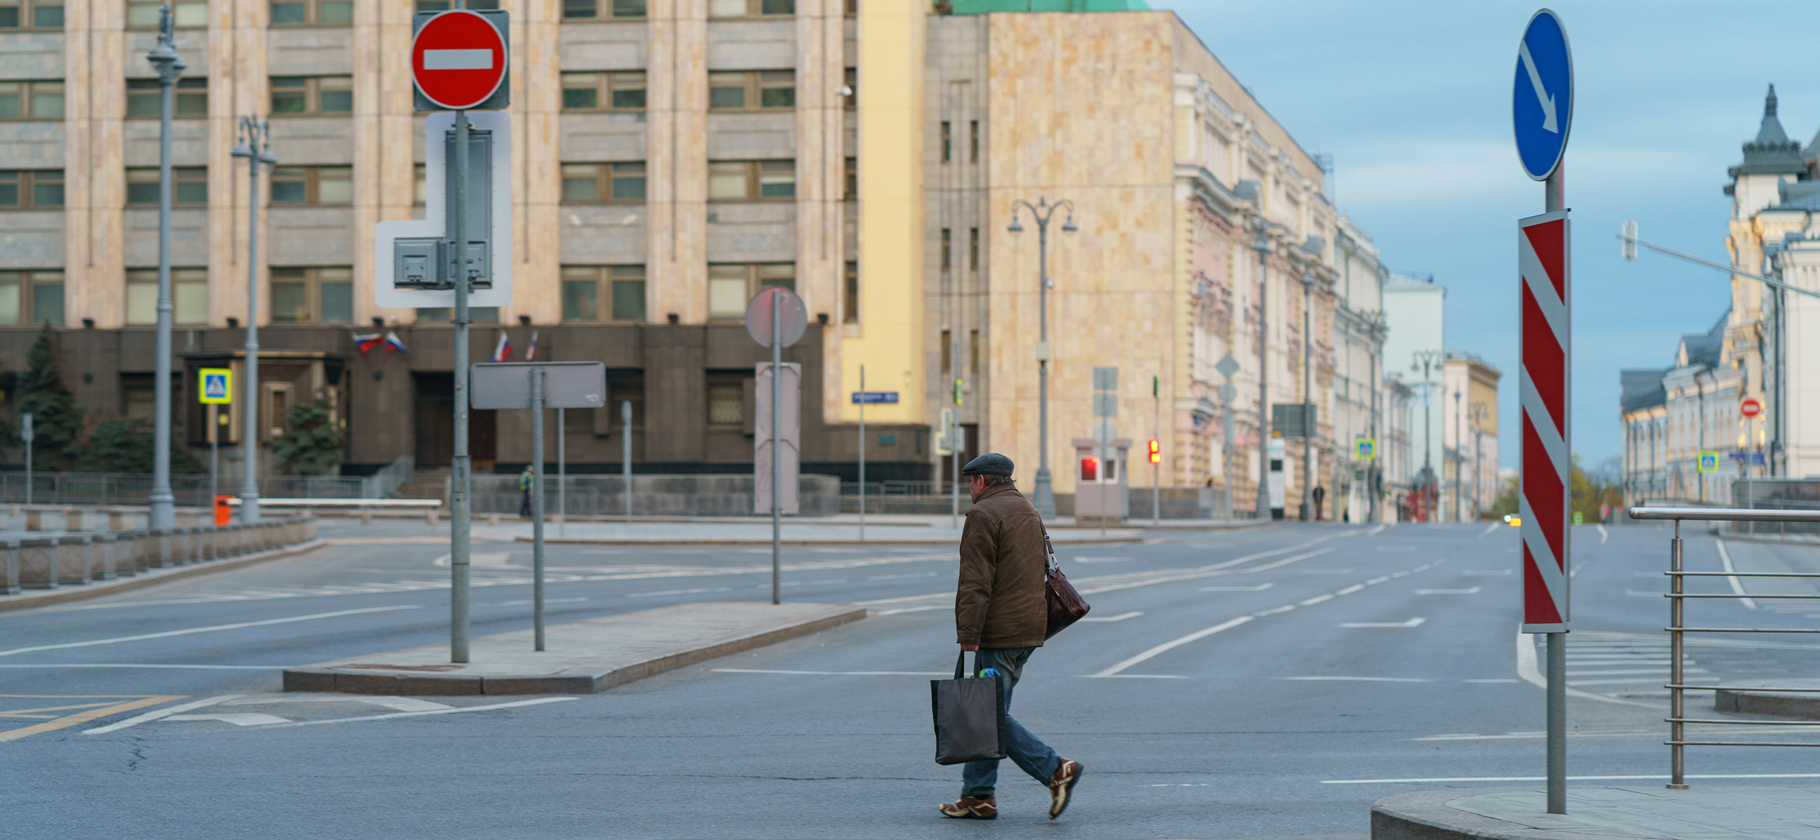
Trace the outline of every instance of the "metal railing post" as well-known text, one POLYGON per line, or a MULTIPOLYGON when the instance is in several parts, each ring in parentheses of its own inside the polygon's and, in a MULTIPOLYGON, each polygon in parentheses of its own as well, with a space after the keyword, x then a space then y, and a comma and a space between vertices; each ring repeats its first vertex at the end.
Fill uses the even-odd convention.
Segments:
POLYGON ((1679 790, 1687 789, 1684 778, 1684 714, 1683 611, 1683 542, 1680 534, 1681 520, 1677 518, 1674 522, 1674 535, 1671 541, 1670 601, 1671 613, 1669 626, 1671 663, 1671 781, 1667 788, 1679 790))

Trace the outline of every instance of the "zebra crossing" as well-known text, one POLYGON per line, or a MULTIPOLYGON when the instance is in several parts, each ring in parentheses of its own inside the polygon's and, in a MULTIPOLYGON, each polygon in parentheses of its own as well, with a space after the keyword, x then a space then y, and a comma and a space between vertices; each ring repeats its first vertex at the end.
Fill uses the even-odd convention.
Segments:
MULTIPOLYGON (((1613 697, 1637 693, 1655 693, 1668 683, 1671 663, 1670 644, 1666 634, 1654 635, 1591 631, 1575 631, 1571 634, 1567 655, 1567 686, 1613 697)), ((1709 674, 1707 670, 1695 666, 1697 661, 1684 650, 1682 661, 1685 674, 1691 677, 1709 674)))

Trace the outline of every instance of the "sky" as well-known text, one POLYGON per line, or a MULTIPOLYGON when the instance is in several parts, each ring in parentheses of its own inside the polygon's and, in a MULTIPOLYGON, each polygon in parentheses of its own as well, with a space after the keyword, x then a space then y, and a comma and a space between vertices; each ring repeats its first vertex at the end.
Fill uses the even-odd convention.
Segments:
MULTIPOLYGON (((1338 207, 1372 236, 1387 268, 1446 286, 1447 350, 1475 353, 1503 372, 1500 391, 1501 466, 1515 468, 1518 455, 1516 219, 1544 212, 1543 187, 1522 174, 1510 125, 1518 39, 1538 5, 1494 0, 1390 3, 1192 0, 1151 0, 1153 8, 1172 8, 1307 151, 1333 154, 1330 193, 1338 207)), ((1572 448, 1588 467, 1623 454, 1618 409, 1620 369, 1670 366, 1681 334, 1706 332, 1730 305, 1726 274, 1644 251, 1636 262, 1623 262, 1617 235, 1624 220, 1638 220, 1641 239, 1726 263, 1724 240, 1730 215, 1726 169, 1742 160, 1741 144, 1757 134, 1767 85, 1776 82, 1782 123, 1790 137, 1806 145, 1820 126, 1820 75, 1814 74, 1814 32, 1820 31, 1820 4, 1727 2, 1564 2, 1551 6, 1565 23, 1574 62, 1576 101, 1566 156, 1566 197, 1573 224, 1572 448)))

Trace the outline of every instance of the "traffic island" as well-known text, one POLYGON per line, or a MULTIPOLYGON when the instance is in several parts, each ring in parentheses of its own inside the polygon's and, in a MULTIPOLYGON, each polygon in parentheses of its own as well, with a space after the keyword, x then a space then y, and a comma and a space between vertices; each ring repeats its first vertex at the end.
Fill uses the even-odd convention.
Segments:
POLYGON ((1371 815, 1372 840, 1465 840, 1470 837, 1503 840, 1687 840, 1723 837, 1810 837, 1820 830, 1820 786, 1751 786, 1707 785, 1679 791, 1657 786, 1569 787, 1565 815, 1547 814, 1545 788, 1496 788, 1419 792, 1390 797, 1374 804, 1371 815))
POLYGON ((546 627, 546 651, 534 652, 533 631, 529 629, 471 639, 469 663, 450 663, 448 644, 347 658, 283 671, 284 691, 409 695, 510 695, 596 692, 672 669, 801 636, 864 618, 867 609, 847 604, 714 602, 678 605, 546 627))
POLYGON ((1820 679, 1783 679, 1756 683, 1743 682, 1733 687, 1715 690, 1715 711, 1809 719, 1820 719, 1820 679), (1798 692, 1786 689, 1804 689, 1798 692))

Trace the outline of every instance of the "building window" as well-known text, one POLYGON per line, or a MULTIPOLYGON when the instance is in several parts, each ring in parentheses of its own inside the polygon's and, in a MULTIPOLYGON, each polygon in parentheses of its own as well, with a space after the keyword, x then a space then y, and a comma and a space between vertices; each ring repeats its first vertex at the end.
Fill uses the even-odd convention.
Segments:
POLYGON ((792 199, 795 195, 795 164, 793 160, 772 160, 768 161, 713 161, 709 163, 708 184, 708 200, 713 201, 739 201, 792 199))
MULTIPOLYGON (((173 268, 171 272, 173 307, 173 322, 177 324, 203 324, 207 322, 208 308, 208 273, 206 268, 173 268)), ((128 325, 155 325, 157 321, 158 269, 133 269, 126 272, 126 321, 128 325)))
MULTIPOLYGON (((206 206, 208 202, 208 177, 206 167, 173 167, 172 196, 173 206, 206 206)), ((160 202, 160 170, 155 167, 138 167, 126 169, 127 192, 126 201, 128 207, 158 207, 160 202)))
POLYGON ((709 18, 727 18, 769 16, 789 16, 795 14, 795 0, 709 0, 708 7, 709 18))
MULTIPOLYGON (((416 10, 420 12, 437 11, 447 11, 456 8, 456 4, 450 0, 417 0, 416 10)), ((496 10, 500 8, 499 0, 467 0, 461 7, 470 10, 496 10)))
MULTIPOLYGON (((161 83, 156 79, 127 79, 127 107, 126 116, 130 118, 158 118, 161 114, 161 83)), ((201 77, 179 79, 174 87, 174 116, 178 118, 206 117, 208 112, 208 79, 201 77)), ((59 89, 59 116, 61 113, 61 90, 59 89)))
POLYGON ((977 271, 979 267, 980 241, 979 227, 970 228, 969 235, 969 270, 977 271))
POLYGON ((717 111, 788 109, 795 107, 794 70, 774 71, 718 72, 709 74, 709 109, 717 111))
POLYGON ((714 319, 743 319, 747 304, 763 287, 778 286, 794 290, 794 263, 775 263, 771 264, 714 264, 709 266, 708 288, 709 318, 714 319))
POLYGON ((977 163, 979 158, 979 143, 980 137, 979 124, 978 120, 970 121, 969 132, 969 163, 977 163))
POLYGON ((160 24, 160 8, 166 4, 171 5, 177 28, 205 28, 208 23, 208 0, 126 0, 127 14, 127 27, 131 29, 158 29, 160 24))
POLYGON ((845 295, 843 317, 844 323, 859 323, 860 317, 859 276, 858 265, 857 261, 847 261, 845 265, 845 295))
POLYGON ((562 202, 567 203, 642 203, 646 197, 646 180, 645 163, 641 161, 587 164, 563 164, 561 168, 562 182, 562 202))
POLYGON ((274 170, 271 179, 271 202, 275 204, 308 205, 347 205, 352 203, 352 171, 350 166, 308 166, 304 167, 281 167, 274 170))
MULTIPOLYGON (((425 307, 416 309, 415 324, 422 325, 452 322, 453 307, 425 307)), ((499 319, 499 307, 470 307, 470 319, 472 323, 497 323, 499 319)))
POLYGON ((625 111, 643 111, 646 107, 646 74, 639 72, 610 73, 596 72, 592 73, 565 73, 561 75, 563 111, 580 112, 625 111))
POLYGON ((352 76, 320 76, 314 77, 292 76, 275 76, 270 78, 271 88, 271 115, 308 115, 353 113, 352 76))
POLYGON ((426 164, 414 164, 413 199, 415 205, 427 205, 427 177, 426 164))
POLYGON ((33 119, 61 119, 64 115, 64 83, 60 80, 50 81, 0 81, 0 119, 28 120, 33 119))
POLYGON ((844 199, 849 200, 856 200, 858 196, 858 179, 857 158, 848 156, 845 160, 844 183, 844 199))
POLYGON ((563 19, 574 20, 597 19, 609 16, 613 18, 643 18, 647 16, 647 0, 563 0, 563 19))
POLYGON ((951 269, 951 229, 943 227, 940 231, 940 270, 947 271, 951 269))
POLYGON ((945 329, 940 331, 940 341, 941 349, 940 353, 941 365, 940 369, 942 374, 949 374, 952 368, 953 356, 953 348, 950 330, 945 329))
POLYGON ((979 372, 980 352, 980 333, 978 329, 974 329, 970 331, 969 360, 970 374, 977 376, 979 372))
POLYGON ((857 67, 846 67, 844 73, 845 88, 843 92, 844 108, 849 109, 855 109, 857 105, 858 86, 857 73, 857 67))
POLYGON ((0 271, 0 324, 18 324, 22 323, 63 325, 65 319, 64 302, 64 276, 62 271, 0 271))
POLYGON ((712 426, 743 426, 745 419, 745 389, 742 382, 732 377, 717 377, 708 382, 708 412, 707 423, 712 426))
POLYGON ((275 0, 270 5, 270 25, 274 27, 295 26, 350 26, 353 21, 353 0, 275 0))
POLYGON ((63 169, 49 170, 0 170, 0 209, 46 207, 61 207, 64 203, 63 169))
POLYGON ((352 268, 316 268, 272 267, 270 271, 270 319, 272 323, 352 323, 353 313, 352 268))
POLYGON ((0 4, 0 30, 60 30, 64 28, 64 0, 2 0, 0 4))
POLYGON ((617 321, 645 321, 645 276, 643 266, 564 266, 562 271, 563 320, 576 322, 617 321))
POLYGON ((945 164, 951 162, 951 145, 952 141, 951 132, 951 123, 948 121, 940 121, 940 161, 945 164))

